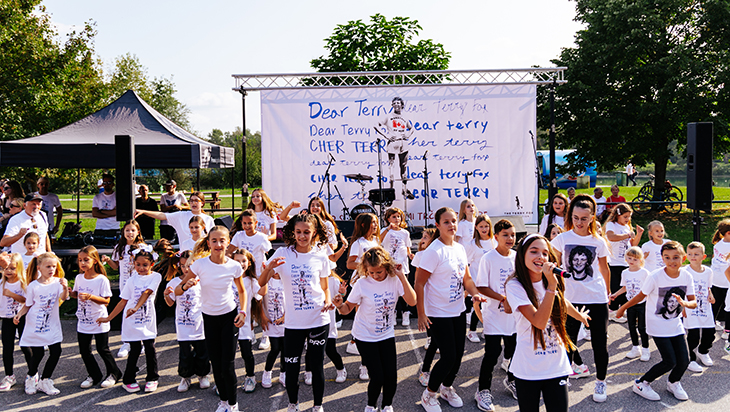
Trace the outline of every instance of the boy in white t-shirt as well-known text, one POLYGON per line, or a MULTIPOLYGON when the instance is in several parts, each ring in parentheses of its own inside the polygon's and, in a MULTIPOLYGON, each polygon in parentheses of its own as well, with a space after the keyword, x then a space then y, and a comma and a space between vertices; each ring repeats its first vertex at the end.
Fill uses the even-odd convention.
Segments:
POLYGON ((702 262, 706 257, 704 244, 694 241, 687 246, 687 255, 690 265, 684 268, 692 275, 695 287, 695 294, 697 302, 697 309, 687 309, 684 323, 687 330, 687 338, 690 361, 688 368, 691 372, 702 372, 703 368, 696 362, 697 358, 706 366, 712 366, 713 362, 709 355, 715 335, 715 328, 714 317, 711 305, 716 302, 711 290, 714 274, 709 267, 702 265, 702 262), (693 351, 697 348, 697 354, 693 351))
MULTIPOLYGON (((165 188, 167 192, 162 194, 160 200, 160 211, 164 213, 171 213, 184 210, 190 210, 190 206, 183 193, 176 192, 176 181, 171 179, 165 183, 165 188)), ((175 238, 175 230, 171 224, 165 220, 160 221, 160 236, 171 241, 175 238)))
MULTIPOLYGON (((630 300, 641 291, 641 287, 645 280, 651 274, 643 265, 643 251, 638 247, 635 246, 628 249, 624 255, 626 261, 629 265, 628 269, 623 270, 621 274, 620 284, 621 288, 609 296, 610 301, 614 301, 619 296, 626 293, 626 300, 630 300)), ((646 332, 645 317, 645 311, 646 301, 644 300, 627 310, 628 324, 632 344, 632 348, 624 357, 631 359, 640 358, 641 362, 650 360, 649 337, 646 332), (641 337, 641 348, 639 345, 641 337)))
POLYGON ((233 237, 226 251, 228 256, 232 258, 232 253, 239 248, 247 250, 253 255, 256 263, 256 274, 258 278, 262 271, 262 267, 266 260, 266 253, 271 250, 272 246, 268 238, 264 233, 257 231, 257 222, 256 213, 250 209, 246 209, 241 214, 241 223, 243 230, 237 232, 233 237))

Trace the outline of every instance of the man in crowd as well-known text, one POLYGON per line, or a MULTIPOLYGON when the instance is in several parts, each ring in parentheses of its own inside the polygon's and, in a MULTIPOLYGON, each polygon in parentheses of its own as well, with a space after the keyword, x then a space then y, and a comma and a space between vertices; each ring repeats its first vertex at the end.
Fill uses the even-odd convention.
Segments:
POLYGON ((110 174, 103 174, 102 181, 104 191, 94 196, 92 203, 92 216, 97 219, 94 235, 103 236, 113 237, 117 235, 119 231, 119 224, 116 219, 116 194, 114 191, 114 177, 110 174))
POLYGON ((39 238, 38 253, 43 253, 47 251, 51 251, 50 241, 48 235, 48 225, 45 214, 41 213, 42 197, 36 193, 25 196, 24 209, 22 212, 16 214, 9 220, 7 228, 4 235, 0 241, 0 246, 11 248, 10 253, 16 253, 25 254, 24 238, 28 232, 34 232, 38 234, 39 238))
MULTIPOLYGON (((166 193, 161 195, 160 206, 160 211, 164 213, 172 213, 184 210, 190 210, 190 207, 183 193, 176 192, 176 184, 175 180, 170 179, 165 184, 166 193)), ((173 241, 176 231, 166 220, 162 220, 160 224, 160 236, 168 240, 173 241)))
POLYGON ((49 233, 55 233, 60 228, 63 215, 63 209, 60 200, 56 194, 49 192, 49 186, 50 180, 44 176, 38 179, 37 183, 38 189, 38 193, 42 199, 42 211, 46 214, 49 233), (55 213, 55 222, 54 219, 54 211, 55 213))
MULTIPOLYGON (((147 185, 140 185, 138 191, 140 196, 136 198, 135 204, 136 210, 143 210, 158 211, 158 205, 156 200, 148 196, 149 190, 147 185)), ((136 219, 140 226, 142 235, 145 239, 155 239, 155 219, 144 215, 142 215, 136 219)))

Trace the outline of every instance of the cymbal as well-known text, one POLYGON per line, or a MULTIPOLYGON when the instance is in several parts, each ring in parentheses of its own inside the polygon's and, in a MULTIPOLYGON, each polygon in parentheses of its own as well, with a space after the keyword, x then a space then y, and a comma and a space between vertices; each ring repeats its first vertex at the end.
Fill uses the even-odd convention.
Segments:
POLYGON ((345 177, 352 180, 361 181, 368 181, 373 180, 373 177, 367 175, 363 175, 359 173, 357 174, 349 174, 345 175, 345 177))

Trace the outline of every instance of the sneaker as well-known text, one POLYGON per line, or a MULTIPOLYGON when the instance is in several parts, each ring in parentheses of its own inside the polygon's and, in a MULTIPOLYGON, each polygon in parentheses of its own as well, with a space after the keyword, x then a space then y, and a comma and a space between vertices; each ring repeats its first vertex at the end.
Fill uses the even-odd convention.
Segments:
POLYGON ((431 343, 431 337, 427 337, 427 338, 426 342, 424 346, 424 350, 428 350, 429 347, 431 343))
POLYGON ((201 389, 206 389, 210 388, 211 384, 209 375, 204 375, 206 376, 199 377, 199 385, 201 389))
POLYGON ((508 372, 511 359, 508 358, 504 358, 500 366, 505 372, 508 372))
POLYGON ((91 388, 94 384, 93 378, 91 377, 87 377, 80 385, 80 386, 82 389, 86 389, 91 388))
POLYGON ((27 376, 25 382, 25 390, 26 394, 31 395, 35 394, 37 392, 38 376, 37 374, 33 376, 27 376))
POLYGON ((117 381, 116 377, 113 376, 115 375, 109 375, 105 380, 101 382, 100 386, 102 387, 100 388, 107 388, 111 387, 115 385, 117 381))
POLYGON ((147 381, 145 385, 145 392, 148 393, 154 392, 157 390, 158 386, 158 381, 147 381))
POLYGON ((130 393, 134 393, 140 391, 140 387, 139 387, 138 383, 135 382, 131 384, 123 384, 123 388, 128 392, 130 393))
POLYGON ((420 370, 418 379, 420 384, 424 387, 427 387, 430 377, 430 372, 427 372, 421 371, 420 370))
POLYGON ((298 404, 289 404, 287 408, 287 412, 299 412, 299 409, 298 404))
POLYGON ((360 354, 355 342, 351 341, 347 344, 346 351, 346 353, 356 355, 360 355, 360 354))
POLYGON ((641 354, 640 361, 646 362, 650 360, 650 356, 651 352, 649 348, 641 348, 641 354))
MULTIPOLYGON (((280 372, 279 375, 279 382, 285 389, 286 387, 286 372, 280 372)), ((298 404, 297 406, 297 411, 298 409, 298 404)))
POLYGON ((318 406, 313 406, 313 409, 312 407, 311 412, 324 412, 323 408, 324 407, 320 405, 318 406))
POLYGON ((613 311, 609 310, 609 320, 618 323, 625 323, 627 322, 627 318, 625 316, 620 318, 617 318, 616 315, 616 311, 613 311))
POLYGON ((389 405, 382 408, 382 412, 394 412, 392 405, 389 405))
POLYGON ((607 386, 605 381, 596 380, 594 390, 593 398, 594 402, 598 402, 601 403, 606 401, 607 397, 607 386))
POLYGON ((249 393, 254 392, 256 384, 256 381, 255 376, 246 376, 244 382, 244 391, 245 393, 249 393))
POLYGON ((463 402, 452 386, 448 387, 441 385, 439 391, 441 397, 447 401, 451 406, 456 408, 463 406, 463 402))
POLYGON ((514 381, 509 381, 508 377, 504 377, 503 384, 505 387, 515 400, 517 400, 517 394, 516 385, 514 381))
POLYGON ((359 379, 365 381, 369 380, 369 376, 368 371, 366 366, 362 365, 360 365, 359 370, 359 379))
POLYGON ((410 326, 410 312, 403 312, 402 317, 402 326, 410 326))
POLYGON ((304 383, 307 385, 311 386, 312 384, 312 372, 305 371, 304 374, 304 383))
POLYGON ((119 350, 117 354, 117 358, 123 358, 127 357, 131 348, 129 344, 130 343, 123 343, 119 350))
POLYGON ((724 348, 725 352, 730 353, 730 341, 726 341, 723 346, 724 348))
POLYGON ((271 388, 272 386, 272 372, 270 371, 264 371, 262 376, 262 380, 261 385, 264 388, 271 388))
POLYGON ((14 375, 9 375, 4 377, 2 381, 0 381, 0 391, 8 391, 13 386, 17 383, 16 379, 14 375))
POLYGON ((728 340, 729 334, 727 330, 725 330, 721 335, 721 339, 728 340))
POLYGON ((633 392, 649 400, 655 401, 659 401, 661 399, 659 395, 651 388, 650 384, 644 381, 640 381, 637 379, 634 383, 633 388, 633 392))
POLYGON ((366 406, 364 412, 378 412, 378 408, 376 407, 370 406, 366 406))
POLYGON ((715 321, 715 330, 718 331, 722 331, 724 330, 724 326, 722 325, 720 321, 715 321))
POLYGON ((491 393, 489 389, 485 389, 475 393, 475 400, 477 404, 478 409, 484 411, 495 411, 494 407, 491 393))
POLYGON ((337 370, 337 375, 335 381, 337 383, 343 383, 346 381, 347 377, 347 370, 343 368, 342 370, 337 370))
POLYGON ((480 339, 476 331, 469 331, 466 336, 468 340, 474 343, 479 343, 480 341, 480 339))
POLYGON ((667 385, 667 390, 674 395, 676 399, 683 401, 688 400, 688 395, 681 385, 681 382, 677 381, 679 382, 674 383, 668 382, 667 385))
POLYGON ((228 405, 227 401, 219 401, 218 406, 216 410, 216 412, 227 412, 228 408, 229 405, 228 405))
POLYGON ((693 362, 690 362, 687 368, 690 372, 699 373, 703 372, 704 369, 695 361, 691 361, 693 362))
POLYGON ((639 358, 641 355, 641 348, 638 346, 632 346, 631 350, 625 355, 626 358, 633 359, 639 358))
POLYGON ((713 366, 714 363, 710 357, 708 352, 707 354, 697 353, 697 359, 699 359, 702 363, 703 364, 708 367, 713 366))
POLYGON ((190 378, 182 378, 180 383, 178 387, 177 386, 177 391, 181 393, 184 392, 188 391, 191 383, 190 378))
POLYGON ((336 326, 338 329, 342 327, 343 321, 342 319, 336 322, 336 326))
POLYGON ((236 403, 236 404, 228 406, 227 412, 239 412, 238 403, 236 403))
POLYGON ((582 378, 590 376, 590 372, 587 366, 585 365, 579 365, 573 364, 572 367, 573 371, 574 372, 569 375, 569 377, 574 378, 582 378))
POLYGON ((51 396, 56 395, 58 395, 60 392, 54 385, 52 380, 48 378, 47 379, 43 379, 38 382, 37 389, 51 396))
POLYGON ((259 344, 259 350, 269 350, 270 348, 270 340, 268 336, 264 335, 261 339, 260 343, 259 344))
POLYGON ((442 410, 440 406, 438 399, 439 394, 437 393, 431 394, 426 388, 421 397, 421 404, 426 412, 441 412, 442 410))

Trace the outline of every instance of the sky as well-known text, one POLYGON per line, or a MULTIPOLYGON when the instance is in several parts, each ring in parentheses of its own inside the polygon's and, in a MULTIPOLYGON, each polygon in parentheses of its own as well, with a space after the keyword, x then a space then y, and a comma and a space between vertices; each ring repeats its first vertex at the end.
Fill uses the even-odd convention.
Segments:
MULTIPOLYGON (((575 21, 575 2, 566 0, 556 0, 390 1, 293 1, 157 0, 116 2, 93 0, 47 0, 42 2, 61 36, 91 20, 96 23, 95 51, 103 62, 105 74, 110 72, 116 57, 129 53, 135 54, 148 70, 148 77, 171 77, 177 88, 177 98, 191 110, 190 119, 194 131, 204 138, 214 128, 229 132, 242 125, 241 95, 232 89, 235 85, 232 74, 313 73, 309 61, 326 53, 324 39, 331 35, 336 25, 359 19, 367 22, 371 16, 379 12, 389 19, 398 16, 416 19, 423 28, 419 37, 441 43, 451 54, 450 69, 459 70, 528 68, 534 65, 552 67, 550 60, 558 56, 562 48, 573 47, 575 32, 583 27, 575 21)), ((255 132, 261 129, 259 92, 251 92, 246 100, 246 127, 255 132)))

